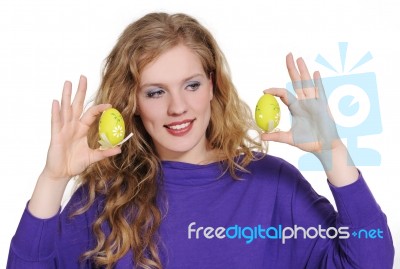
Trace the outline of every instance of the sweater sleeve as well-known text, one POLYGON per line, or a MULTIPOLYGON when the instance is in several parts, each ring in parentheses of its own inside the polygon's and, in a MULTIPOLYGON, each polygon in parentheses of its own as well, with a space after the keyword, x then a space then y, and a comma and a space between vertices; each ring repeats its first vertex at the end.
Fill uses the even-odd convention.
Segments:
POLYGON ((338 211, 336 222, 336 226, 341 227, 349 227, 349 238, 344 240, 339 240, 340 249, 344 252, 347 261, 354 261, 354 265, 356 265, 360 268, 392 268, 394 260, 394 246, 389 227, 388 226, 386 216, 374 198, 364 179, 360 172, 358 181, 344 187, 336 187, 330 184, 330 188, 334 197, 338 211))
POLYGON ((45 269, 66 268, 70 269, 79 268, 89 268, 89 262, 80 260, 80 256, 87 250, 90 245, 92 239, 91 234, 91 222, 88 221, 88 215, 94 215, 96 211, 96 206, 92 207, 84 213, 73 217, 70 215, 83 205, 83 200, 84 192, 81 188, 76 191, 63 211, 48 219, 41 219, 37 218, 30 213, 27 206, 25 209, 15 234, 11 241, 10 249, 8 258, 7 269, 19 269, 23 268, 38 269, 45 269))
POLYGON ((319 228, 319 236, 313 240, 311 244, 304 248, 308 250, 305 263, 307 268, 376 268, 383 269, 393 267, 394 251, 393 243, 385 215, 375 200, 360 172, 358 181, 343 187, 336 187, 328 183, 334 197, 337 208, 336 212, 326 198, 318 195, 307 181, 300 175, 292 200, 294 225, 299 223, 308 227, 319 228))
POLYGON ((58 227, 59 214, 56 215, 48 219, 40 219, 33 216, 26 206, 16 232, 11 242, 7 266, 7 269, 30 268, 35 269, 56 268, 55 262, 55 256, 56 248, 55 242, 57 235, 57 225, 58 227))

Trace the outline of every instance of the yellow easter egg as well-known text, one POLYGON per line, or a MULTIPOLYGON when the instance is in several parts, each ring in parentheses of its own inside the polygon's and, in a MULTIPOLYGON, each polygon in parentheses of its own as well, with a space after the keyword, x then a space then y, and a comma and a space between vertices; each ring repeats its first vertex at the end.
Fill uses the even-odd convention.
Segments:
POLYGON ((267 132, 271 132, 273 130, 278 126, 280 119, 280 107, 276 99, 273 95, 269 94, 264 94, 258 101, 255 111, 255 116, 256 124, 262 129, 267 132))
POLYGON ((99 124, 99 134, 102 141, 105 136, 108 141, 103 141, 107 144, 109 142, 113 147, 119 143, 124 139, 125 135, 125 126, 123 118, 119 111, 114 108, 110 108, 102 112, 99 124))

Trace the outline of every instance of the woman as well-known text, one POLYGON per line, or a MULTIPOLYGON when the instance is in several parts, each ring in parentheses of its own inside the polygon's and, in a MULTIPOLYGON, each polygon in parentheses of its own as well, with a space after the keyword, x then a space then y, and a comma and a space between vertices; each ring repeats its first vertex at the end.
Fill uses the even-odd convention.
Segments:
POLYGON ((318 195, 296 169, 281 159, 262 153, 262 145, 247 134, 253 125, 249 109, 239 98, 230 78, 224 57, 210 33, 194 19, 183 14, 152 13, 145 16, 127 27, 107 59, 101 84, 93 106, 82 115, 86 89, 86 77, 81 77, 77 92, 71 105, 72 83, 65 82, 61 103, 53 101, 51 142, 46 163, 11 244, 8 268, 330 268, 391 268, 393 261, 393 246, 385 217, 374 199, 361 175, 351 162, 346 149, 337 136, 335 126, 329 114, 319 74, 314 74, 314 85, 302 58, 297 60, 297 68, 290 53, 287 57, 287 67, 298 97, 293 96, 283 89, 271 89, 264 91, 281 98, 293 115, 293 125, 291 131, 262 134, 262 139, 287 143, 315 154, 324 166, 338 209, 338 214, 326 199, 318 195), (125 119, 127 132, 133 132, 133 138, 120 147, 104 150, 98 150, 97 115, 111 106, 119 110, 125 119), (64 210, 60 213, 60 203, 67 184, 72 177, 77 177, 79 186, 64 210), (374 230, 376 241, 350 236, 362 230, 374 230))

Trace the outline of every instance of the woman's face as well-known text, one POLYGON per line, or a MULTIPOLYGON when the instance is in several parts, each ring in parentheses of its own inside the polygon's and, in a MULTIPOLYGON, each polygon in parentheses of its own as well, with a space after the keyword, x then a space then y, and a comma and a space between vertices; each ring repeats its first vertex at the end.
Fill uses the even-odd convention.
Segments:
POLYGON ((203 161, 207 152, 207 142, 205 134, 210 120, 211 110, 210 102, 213 97, 212 81, 207 76, 203 68, 199 57, 190 49, 183 45, 179 45, 162 54, 143 69, 140 88, 138 92, 138 111, 145 128, 152 138, 161 160, 171 160, 195 163, 203 161))

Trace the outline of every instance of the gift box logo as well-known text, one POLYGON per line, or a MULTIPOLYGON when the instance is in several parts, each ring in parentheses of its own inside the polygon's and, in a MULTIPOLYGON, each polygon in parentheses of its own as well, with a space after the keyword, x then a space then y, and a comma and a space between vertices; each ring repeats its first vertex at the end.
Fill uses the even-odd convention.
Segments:
MULTIPOLYGON (((382 127, 376 78, 376 74, 372 72, 364 73, 353 73, 354 70, 372 59, 371 53, 367 52, 357 63, 350 68, 347 75, 341 75, 333 77, 326 77, 322 79, 329 106, 335 120, 339 136, 347 140, 347 147, 356 166, 379 166, 381 163, 381 155, 376 149, 359 147, 358 142, 359 137, 378 134, 382 132, 382 127)), ((316 58, 316 62, 333 71, 339 74, 344 73, 346 65, 346 59, 348 42, 339 42, 339 50, 341 61, 342 72, 338 72, 324 57, 319 54, 316 58)), ((314 155, 307 153, 300 157, 298 163, 299 169, 305 171, 314 171, 323 170, 322 166, 314 155)), ((287 83, 287 89, 294 92, 291 83, 287 83)))

